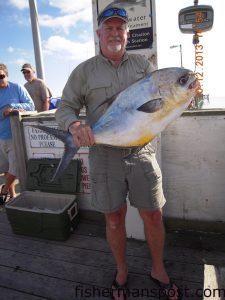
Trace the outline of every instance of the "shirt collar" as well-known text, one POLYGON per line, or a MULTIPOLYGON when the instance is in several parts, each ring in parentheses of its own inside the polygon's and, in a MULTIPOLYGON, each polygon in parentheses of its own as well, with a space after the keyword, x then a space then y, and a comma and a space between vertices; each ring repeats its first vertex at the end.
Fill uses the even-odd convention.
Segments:
MULTIPOLYGON (((101 52, 100 51, 99 56, 103 61, 104 61, 110 64, 111 66, 112 64, 112 62, 107 58, 103 56, 101 52)), ((128 56, 127 52, 125 52, 121 62, 120 65, 123 64, 127 59, 128 61, 128 56)))

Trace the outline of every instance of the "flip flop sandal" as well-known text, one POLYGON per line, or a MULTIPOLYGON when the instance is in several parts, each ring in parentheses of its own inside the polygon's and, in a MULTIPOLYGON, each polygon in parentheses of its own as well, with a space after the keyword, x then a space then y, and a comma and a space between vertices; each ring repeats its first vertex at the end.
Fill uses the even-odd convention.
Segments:
POLYGON ((0 205, 4 205, 6 201, 8 196, 8 192, 4 193, 3 191, 4 187, 4 184, 1 189, 0 196, 0 205))
POLYGON ((178 286, 178 285, 171 281, 167 284, 166 284, 162 282, 161 282, 155 278, 150 275, 150 279, 159 287, 161 291, 163 291, 165 297, 169 300, 170 300, 173 295, 170 296, 169 293, 170 290, 174 290, 173 286, 175 286, 177 288, 178 298, 177 300, 181 300, 183 296, 179 287, 178 286))
POLYGON ((128 290, 127 285, 127 281, 123 284, 122 285, 118 283, 116 279, 114 279, 112 283, 111 292, 111 299, 114 300, 115 300, 115 297, 113 295, 113 291, 117 291, 118 295, 118 296, 123 295, 124 299, 125 300, 127 299, 127 292, 128 290))

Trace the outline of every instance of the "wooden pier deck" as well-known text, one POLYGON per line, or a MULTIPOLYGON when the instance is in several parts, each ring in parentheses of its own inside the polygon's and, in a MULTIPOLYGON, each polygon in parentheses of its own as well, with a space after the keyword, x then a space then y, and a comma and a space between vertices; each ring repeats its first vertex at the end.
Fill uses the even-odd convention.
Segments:
MULTIPOLYGON (((0 211, 0 300, 37 300, 46 299, 53 300, 94 299, 109 299, 109 290, 115 271, 115 266, 108 246, 105 240, 105 233, 104 222, 95 218, 88 218, 84 215, 76 229, 67 241, 63 242, 46 240, 14 234, 8 221, 5 208, 1 206, 0 211)), ((194 232, 172 231, 167 233, 165 252, 165 262, 171 278, 179 284, 184 293, 183 299, 203 299, 204 275, 204 265, 225 265, 225 236, 221 234, 194 232)), ((129 299, 161 299, 156 286, 150 280, 148 276, 151 263, 148 249, 145 242, 128 239, 127 256, 129 268, 129 299)), ((225 299, 208 297, 210 290, 206 290, 207 299, 225 299)))

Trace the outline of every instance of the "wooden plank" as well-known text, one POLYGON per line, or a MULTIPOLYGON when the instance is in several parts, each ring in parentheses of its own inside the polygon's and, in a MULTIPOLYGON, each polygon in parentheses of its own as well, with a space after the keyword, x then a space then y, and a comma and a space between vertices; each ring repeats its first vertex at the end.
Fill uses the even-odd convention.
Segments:
MULTIPOLYGON (((102 286, 91 284, 91 285, 76 281, 73 277, 74 273, 71 273, 70 280, 60 279, 56 277, 46 276, 25 271, 19 268, 13 269, 0 266, 0 274, 2 274, 0 281, 0 285, 15 290, 28 294, 31 294, 40 297, 54 300, 93 299, 109 299, 106 297, 100 297, 99 294, 103 296, 103 291, 109 291, 113 277, 112 273, 109 279, 107 275, 102 286), (84 297, 84 293, 88 291, 92 294, 88 297, 84 297), (96 290, 98 291, 96 296, 96 290)), ((161 293, 155 285, 149 278, 148 276, 139 275, 131 273, 129 276, 129 285, 130 295, 129 299, 159 299, 159 293, 161 293), (147 297, 146 292, 151 296, 154 291, 158 297, 147 297), (143 297, 136 297, 137 291, 139 294, 143 293, 143 297)), ((182 299, 188 299, 191 295, 195 295, 196 290, 200 288, 199 284, 184 282, 177 282, 186 293, 186 297, 182 299)), ((90 269, 90 273, 86 275, 88 280, 88 278, 93 270, 90 269)), ((98 272, 94 274, 98 277, 98 272)), ((105 275, 101 273, 101 277, 105 275)), ((10 298, 6 299, 10 300, 10 298)))
POLYGON ((0 249, 0 266, 9 268, 15 271, 15 272, 20 271, 28 272, 34 274, 40 274, 47 277, 50 277, 68 281, 79 282, 77 283, 87 284, 99 286, 109 285, 114 275, 114 268, 110 266, 107 268, 102 266, 94 265, 81 264, 69 261, 58 260, 53 256, 50 258, 43 257, 25 254, 8 250, 7 252, 0 249))
MULTIPOLYGON (((80 294, 76 295, 76 286, 80 286, 81 284, 73 281, 60 280, 60 279, 47 276, 44 276, 40 274, 36 274, 28 272, 18 269, 17 270, 2 266, 0 266, 0 275, 1 273, 0 282, 0 286, 9 288, 7 289, 15 290, 18 292, 34 295, 34 296, 46 299, 57 300, 71 300, 75 300, 83 299, 80 294)), ((88 285, 82 284, 82 287, 84 289, 82 290, 93 287, 88 285)), ((95 300, 104 298, 95 296, 90 298, 95 300)), ((99 287, 100 289, 103 287, 99 287)))
MULTIPOLYGON (((202 264, 206 263, 209 264, 225 264, 225 256, 223 251, 215 251, 193 249, 184 247, 179 242, 179 247, 166 245, 165 250, 165 260, 171 260, 173 261, 202 264), (178 257, 173 254, 179 252, 178 257)), ((63 242, 52 241, 42 240, 47 242, 51 244, 65 245, 73 247, 84 248, 88 249, 101 250, 106 252, 110 252, 109 247, 105 239, 97 237, 91 235, 87 236, 77 234, 77 231, 74 232, 67 241, 63 242)), ((132 240, 127 240, 127 255, 137 256, 142 257, 149 258, 149 251, 147 246, 145 242, 132 240)), ((12 233, 10 225, 2 223, 0 227, 0 235, 12 236, 12 237, 29 240, 41 240, 33 237, 24 236, 20 235, 15 235, 12 233)), ((214 243, 213 239, 210 243, 214 243)), ((219 246, 217 249, 220 250, 219 246)))
MULTIPOLYGON (((54 259, 59 261, 80 264, 102 268, 110 268, 114 270, 115 268, 114 260, 110 252, 98 251, 90 249, 86 249, 67 247, 63 244, 59 245, 53 244, 47 242, 27 240, 23 240, 21 244, 19 240, 12 237, 5 237, 0 240, 0 247, 3 251, 2 255, 0 255, 0 264, 4 265, 12 259, 5 255, 11 250, 13 254, 22 253, 26 255, 31 255, 46 258, 50 258, 54 257, 54 259), (3 250, 6 248, 7 251, 3 250)), ((167 268, 170 270, 171 277, 180 278, 179 274, 182 274, 182 278, 192 281, 203 282, 203 265, 199 265, 183 263, 179 263, 175 261, 166 261, 167 268)), ((127 261, 129 269, 132 272, 140 274, 148 274, 151 267, 150 256, 147 258, 127 255, 127 261)))
POLYGON ((23 292, 18 291, 16 290, 3 287, 0 287, 0 294, 1 300, 42 300, 46 299, 48 300, 50 298, 46 298, 35 296, 31 294, 27 294, 23 292))

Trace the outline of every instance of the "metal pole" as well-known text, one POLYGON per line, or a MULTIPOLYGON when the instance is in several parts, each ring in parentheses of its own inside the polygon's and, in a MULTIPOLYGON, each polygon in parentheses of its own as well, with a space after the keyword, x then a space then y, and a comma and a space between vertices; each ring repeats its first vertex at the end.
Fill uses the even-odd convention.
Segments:
POLYGON ((45 79, 44 72, 43 61, 41 45, 41 41, 39 28, 38 19, 38 14, 37 9, 36 0, 29 0, 30 14, 32 30, 33 42, 35 58, 36 69, 37 75, 38 78, 45 79))
POLYGON ((183 67, 182 56, 182 45, 180 44, 178 45, 174 45, 170 46, 171 49, 179 47, 180 49, 180 57, 181 67, 183 67))
POLYGON ((180 43, 179 47, 180 45, 180 57, 181 65, 181 69, 183 67, 182 58, 182 45, 180 43))

